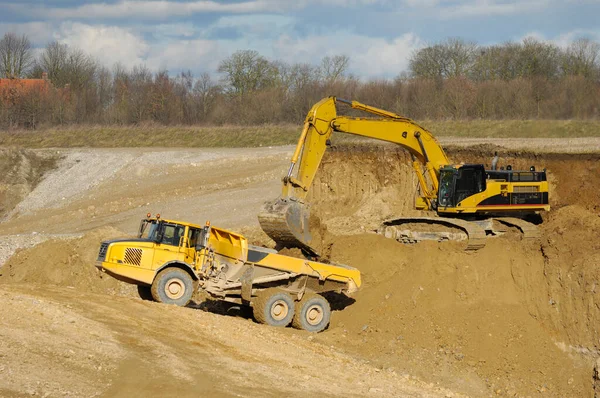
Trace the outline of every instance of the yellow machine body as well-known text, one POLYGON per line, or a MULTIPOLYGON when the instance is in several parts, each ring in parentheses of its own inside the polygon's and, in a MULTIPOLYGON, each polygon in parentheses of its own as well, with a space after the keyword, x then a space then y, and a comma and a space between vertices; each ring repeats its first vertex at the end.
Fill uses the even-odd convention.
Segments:
POLYGON ((327 97, 315 104, 308 113, 288 171, 283 180, 282 195, 276 202, 267 205, 259 217, 261 228, 282 247, 299 247, 316 255, 317 251, 312 245, 309 227, 309 209, 306 200, 331 135, 335 132, 357 135, 397 144, 409 152, 412 158, 412 165, 419 183, 419 193, 414 201, 418 210, 434 210, 439 216, 458 217, 493 214, 512 217, 549 210, 548 187, 545 171, 511 171, 485 170, 484 165, 452 164, 438 141, 429 131, 408 118, 354 101, 343 100, 335 97, 327 97), (341 103, 370 114, 370 119, 338 115, 336 105, 341 103))
POLYGON ((245 236, 223 229, 208 225, 203 226, 186 222, 153 218, 143 219, 138 237, 134 239, 109 240, 102 242, 97 263, 98 268, 118 279, 130 283, 141 285, 152 285, 158 273, 170 267, 183 269, 205 290, 212 295, 232 302, 250 302, 261 289, 274 286, 291 293, 301 296, 307 291, 318 293, 325 291, 337 291, 351 294, 361 286, 361 275, 357 269, 343 265, 322 263, 302 258, 291 257, 279 254, 274 250, 249 245, 245 236))

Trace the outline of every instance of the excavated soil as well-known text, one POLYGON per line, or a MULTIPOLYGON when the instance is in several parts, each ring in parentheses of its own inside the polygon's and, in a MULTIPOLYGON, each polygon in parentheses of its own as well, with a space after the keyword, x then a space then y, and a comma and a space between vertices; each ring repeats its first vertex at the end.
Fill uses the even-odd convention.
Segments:
MULTIPOLYGON (((456 390, 477 396, 489 393, 514 395, 591 396, 594 387, 593 366, 599 354, 600 288, 600 220, 599 213, 600 155, 535 154, 526 152, 502 153, 501 165, 511 164, 515 169, 546 168, 550 177, 552 211, 544 216, 541 240, 523 242, 517 232, 490 239, 485 248, 473 253, 464 252, 461 242, 427 242, 405 246, 365 231, 373 230, 381 220, 396 215, 418 215, 412 208, 417 183, 405 152, 389 147, 345 147, 329 153, 316 180, 317 189, 313 194, 313 212, 319 215, 328 232, 322 244, 327 249, 331 260, 360 268, 364 277, 364 287, 356 296, 356 303, 346 310, 335 313, 329 333, 322 335, 323 339, 358 355, 368 357, 380 367, 413 372, 425 379, 442 381, 456 390)), ((488 163, 496 147, 483 147, 449 150, 450 157, 469 163, 488 163)))
MULTIPOLYGON (((158 195, 153 185, 144 196, 139 187, 105 181, 118 191, 107 194, 103 184, 93 187, 93 210, 84 193, 59 206, 52 201, 52 227, 44 226, 34 208, 0 225, 0 232, 17 233, 41 229, 63 233, 83 232, 76 238, 48 240, 32 248, 20 250, 0 268, 0 374, 5 377, 7 366, 12 373, 0 383, 0 395, 17 396, 22 393, 80 396, 138 396, 168 389, 183 397, 200 393, 229 396, 315 394, 333 396, 509 396, 592 397, 600 387, 593 368, 600 354, 600 279, 599 154, 541 153, 502 149, 500 166, 547 168, 550 180, 552 210, 543 216, 540 240, 524 241, 517 232, 489 239, 485 249, 465 253, 463 242, 425 242, 407 246, 373 233, 382 220, 399 215, 421 215, 412 208, 417 184, 407 153, 392 146, 355 145, 338 147, 327 152, 311 193, 312 213, 322 221, 316 232, 325 256, 332 261, 357 267, 363 274, 363 286, 352 303, 333 300, 334 313, 328 330, 315 336, 300 331, 263 327, 245 319, 216 315, 189 308, 172 308, 135 299, 135 289, 102 275, 93 266, 100 240, 121 236, 134 218, 133 212, 146 214, 146 196, 181 215, 190 210, 193 221, 203 222, 202 205, 209 206, 214 225, 216 216, 257 244, 273 245, 250 218, 261 195, 253 186, 261 184, 276 198, 279 178, 287 168, 286 158, 275 154, 266 160, 222 161, 219 170, 196 176, 174 166, 161 173, 162 183, 175 185, 192 179, 196 183, 172 200, 158 195), (31 383, 25 374, 52 366, 44 374, 47 385, 31 383), (152 382, 144 389, 137 369, 150 366, 152 382), (100 348, 85 343, 81 336, 91 334, 102 342, 100 348), (32 354, 19 354, 18 342, 25 342, 32 354), (215 185, 225 178, 236 182, 236 187, 215 185), (176 204, 191 199, 197 204, 190 208, 176 204), (230 208, 242 209, 242 216, 231 217, 230 208), (48 323, 55 329, 47 334, 39 327, 48 323), (214 358, 223 372, 215 371, 214 358), (104 194, 110 202, 100 204, 104 194)), ((449 147, 448 153, 455 161, 489 164, 496 147, 488 144, 465 148, 449 147)), ((138 164, 137 178, 145 178, 143 167, 138 164)), ((288 250, 287 255, 301 256, 300 251, 288 250)), ((42 203, 33 196, 28 203, 42 203)), ((199 162, 199 170, 210 170, 199 162)))
POLYGON ((0 283, 18 283, 23 284, 42 283, 96 293, 102 293, 112 295, 133 295, 136 290, 135 286, 122 283, 101 272, 93 266, 97 258, 99 244, 102 240, 127 236, 123 232, 111 227, 102 227, 94 230, 82 236, 59 239, 49 239, 29 249, 17 251, 0 269, 0 283))

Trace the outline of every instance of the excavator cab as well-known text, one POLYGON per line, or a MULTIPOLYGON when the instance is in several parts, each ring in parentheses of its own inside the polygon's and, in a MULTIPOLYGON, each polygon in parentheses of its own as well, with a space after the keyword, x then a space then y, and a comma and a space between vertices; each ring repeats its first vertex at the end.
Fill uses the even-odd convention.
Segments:
POLYGON ((486 172, 483 165, 461 165, 459 166, 447 166, 440 169, 440 180, 438 196, 438 208, 455 207, 464 199, 486 190, 486 172))

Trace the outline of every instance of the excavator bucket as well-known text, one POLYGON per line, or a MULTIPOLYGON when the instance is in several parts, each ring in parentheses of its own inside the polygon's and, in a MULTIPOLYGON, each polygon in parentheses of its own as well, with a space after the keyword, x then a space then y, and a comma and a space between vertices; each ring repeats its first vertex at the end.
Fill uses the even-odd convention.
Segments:
POLYGON ((267 204, 258 216, 259 222, 264 232, 276 242, 278 247, 300 248, 308 252, 313 255, 318 256, 317 250, 310 245, 312 239, 309 228, 309 217, 310 213, 308 207, 304 204, 292 200, 279 198, 276 202, 267 204))

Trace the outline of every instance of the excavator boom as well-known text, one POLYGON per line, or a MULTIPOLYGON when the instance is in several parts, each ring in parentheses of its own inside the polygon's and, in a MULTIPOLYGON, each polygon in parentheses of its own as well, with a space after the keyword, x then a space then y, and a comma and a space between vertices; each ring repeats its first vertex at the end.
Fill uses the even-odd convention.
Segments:
POLYGON ((328 97, 315 104, 308 113, 304 123, 303 130, 291 160, 287 175, 283 179, 282 196, 274 203, 268 204, 259 216, 259 221, 263 230, 282 247, 299 247, 314 255, 318 255, 318 250, 313 246, 310 230, 310 211, 306 199, 327 146, 327 142, 334 131, 358 135, 398 144, 408 150, 414 159, 413 164, 419 178, 422 195, 417 201, 422 209, 431 209, 435 203, 438 184, 440 167, 448 164, 448 159, 441 146, 431 133, 411 120, 396 114, 357 102, 328 97), (375 116, 377 118, 356 118, 337 115, 336 103, 342 103, 375 116), (423 175, 421 164, 425 166, 427 178, 423 175))
MULTIPOLYGON (((315 104, 308 113, 287 173, 283 180, 282 196, 274 203, 268 204, 259 217, 260 226, 281 247, 299 247, 313 255, 318 255, 318 248, 311 235, 311 222, 309 206, 306 200, 330 138, 333 132, 352 134, 397 144, 409 152, 419 184, 420 194, 416 199, 416 209, 421 210, 435 210, 440 215, 448 218, 434 217, 420 218, 423 222, 449 225, 465 231, 471 241, 469 247, 475 249, 480 248, 488 230, 466 220, 476 218, 502 215, 501 223, 515 226, 523 231, 525 237, 534 236, 526 222, 517 222, 513 216, 549 210, 548 187, 545 170, 537 173, 533 165, 529 171, 514 171, 508 166, 506 171, 486 170, 482 164, 466 164, 452 165, 438 141, 430 132, 410 119, 393 113, 357 102, 328 97, 315 104), (368 118, 352 117, 336 114, 338 102, 370 114, 368 118)), ((405 223, 408 219, 386 220, 387 234, 396 235, 398 225, 405 223)))

